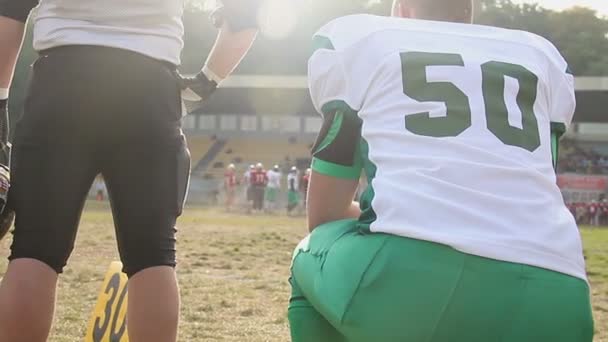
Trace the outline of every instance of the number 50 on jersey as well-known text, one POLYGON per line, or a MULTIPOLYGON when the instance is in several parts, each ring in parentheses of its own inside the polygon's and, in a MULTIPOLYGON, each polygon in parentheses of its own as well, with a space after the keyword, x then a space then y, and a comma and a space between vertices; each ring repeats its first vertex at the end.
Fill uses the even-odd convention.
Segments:
POLYGON ((110 266, 103 282, 103 285, 99 295, 98 300, 89 323, 85 342, 128 342, 128 336, 126 328, 127 298, 127 284, 128 278, 122 271, 122 264, 119 262, 113 262, 110 266))
MULTIPOLYGON (((534 106, 537 96, 538 77, 523 66, 495 61, 491 61, 481 65, 482 77, 481 89, 485 104, 485 113, 487 120, 487 128, 499 139, 505 144, 522 148, 531 152, 535 151, 541 144, 538 122, 534 112, 534 106), (505 80, 507 76, 516 80, 520 90, 516 97, 516 102, 522 115, 522 128, 513 127, 509 123, 509 111, 505 102, 505 80)), ((427 82, 426 68, 430 66, 465 66, 462 55, 442 53, 407 52, 401 54, 404 93, 413 99, 423 102, 430 101, 445 102, 447 112, 446 116, 433 118, 427 113, 419 113, 406 116, 406 128, 416 134, 434 137, 454 137, 459 135, 471 126, 472 111, 469 105, 469 97, 451 82, 427 82)))

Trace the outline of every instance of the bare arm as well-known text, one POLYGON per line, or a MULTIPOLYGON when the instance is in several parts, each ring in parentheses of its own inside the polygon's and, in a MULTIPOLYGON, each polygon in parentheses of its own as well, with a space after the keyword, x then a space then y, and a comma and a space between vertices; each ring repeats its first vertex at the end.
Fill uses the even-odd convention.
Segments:
POLYGON ((25 23, 32 9, 37 6, 39 0, 0 0, 0 88, 9 88, 13 77, 14 71, 23 40, 25 29, 25 23))
POLYGON ((205 64, 219 79, 218 81, 222 80, 230 75, 246 55, 254 42, 258 32, 255 28, 237 32, 233 32, 225 25, 220 29, 215 43, 205 64))
POLYGON ((202 70, 194 77, 181 77, 182 89, 182 99, 185 100, 187 111, 190 112, 197 110, 217 89, 219 84, 234 71, 241 61, 246 55, 254 41, 257 34, 257 30, 249 30, 237 32, 233 32, 226 28, 222 28, 219 33, 215 44, 202 70))
POLYGON ((8 141, 9 135, 9 123, 8 104, 9 90, 13 77, 17 59, 20 51, 24 35, 25 27, 25 23, 6 16, 0 16, 0 112, 0 167, 5 168, 9 167, 10 155, 10 145, 8 141))
POLYGON ((311 177, 309 186, 307 216, 308 214, 308 227, 310 231, 323 224, 328 222, 351 218, 358 218, 361 214, 358 203, 353 201, 358 184, 358 179, 342 179, 329 176, 313 171, 311 177))
POLYGON ((25 30, 25 23, 6 17, 0 16, 0 46, 3 48, 0 48, 0 88, 9 88, 12 80, 17 60, 21 47, 25 30))

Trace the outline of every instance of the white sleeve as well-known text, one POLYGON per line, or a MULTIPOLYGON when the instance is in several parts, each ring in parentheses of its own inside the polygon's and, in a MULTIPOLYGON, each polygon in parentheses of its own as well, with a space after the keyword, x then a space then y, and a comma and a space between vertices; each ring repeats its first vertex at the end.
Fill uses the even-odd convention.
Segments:
POLYGON ((550 97, 550 103, 549 107, 550 113, 550 119, 554 127, 561 126, 564 131, 572 122, 576 107, 576 103, 574 77, 569 69, 568 63, 556 47, 556 46, 546 39, 536 35, 534 37, 544 50, 547 58, 547 64, 549 65, 550 97))
POLYGON ((569 127, 572 122, 576 107, 575 89, 573 76, 564 70, 558 73, 554 79, 553 86, 554 87, 551 93, 550 119, 552 123, 565 125, 565 128, 569 127))
POLYGON ((320 113, 323 113, 323 106, 334 101, 342 101, 349 102, 349 94, 347 80, 343 62, 339 52, 335 50, 323 49, 318 49, 312 56, 309 61, 308 68, 308 79, 311 98, 316 110, 320 113))

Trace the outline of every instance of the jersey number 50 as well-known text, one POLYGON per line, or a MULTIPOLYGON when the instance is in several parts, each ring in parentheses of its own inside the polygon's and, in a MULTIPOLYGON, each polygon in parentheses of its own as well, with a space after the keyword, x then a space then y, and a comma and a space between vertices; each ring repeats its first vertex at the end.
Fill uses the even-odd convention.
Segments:
MULTIPOLYGON (((520 147, 532 152, 540 146, 540 137, 538 123, 533 109, 537 94, 538 77, 523 66, 501 62, 491 61, 481 65, 482 75, 482 92, 485 104, 485 113, 487 120, 487 127, 499 140, 508 145, 520 147), (505 85, 505 76, 511 77, 519 81, 519 90, 516 100, 518 106, 522 114, 522 128, 514 127, 509 124, 508 117, 508 109, 504 99, 505 85)), ((404 93, 412 99, 423 102, 427 101, 444 102, 446 106, 447 115, 442 117, 431 117, 429 112, 409 115, 405 116, 405 125, 410 132, 421 135, 435 137, 453 137, 459 135, 471 126, 471 110, 468 96, 452 83, 448 82, 427 82, 426 70, 427 66, 465 66, 462 56, 457 54, 414 52, 401 53, 404 93)))

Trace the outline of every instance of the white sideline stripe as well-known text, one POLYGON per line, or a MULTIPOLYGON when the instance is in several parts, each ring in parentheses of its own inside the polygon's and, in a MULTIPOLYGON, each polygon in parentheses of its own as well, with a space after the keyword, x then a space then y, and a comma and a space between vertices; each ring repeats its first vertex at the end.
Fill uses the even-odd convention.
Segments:
MULTIPOLYGON (((283 75, 236 75, 229 77, 221 83, 220 88, 243 88, 266 89, 308 89, 307 76, 283 75)), ((608 77, 577 77, 575 80, 575 89, 578 91, 601 91, 608 90, 608 77)))

